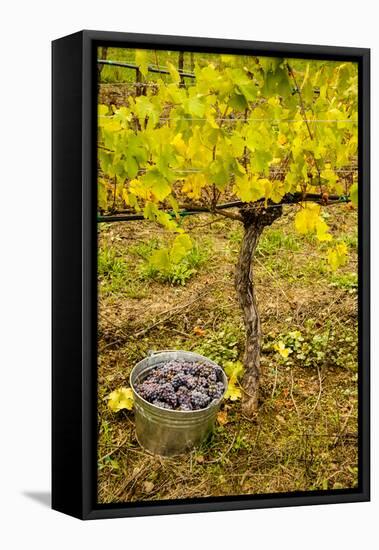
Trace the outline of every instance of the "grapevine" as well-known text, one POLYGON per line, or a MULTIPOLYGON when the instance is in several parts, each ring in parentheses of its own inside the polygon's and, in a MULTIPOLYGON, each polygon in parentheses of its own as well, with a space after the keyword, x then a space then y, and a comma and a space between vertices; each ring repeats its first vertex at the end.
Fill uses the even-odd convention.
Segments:
MULTIPOLYGON (((121 107, 100 104, 98 116, 98 206, 101 219, 123 215, 152 220, 177 235, 173 250, 160 255, 162 263, 172 254, 179 259, 191 246, 191 239, 185 232, 182 214, 200 212, 226 217, 244 224, 244 236, 236 269, 235 285, 246 328, 245 371, 243 382, 245 412, 250 415, 257 408, 260 373, 260 322, 252 266, 256 246, 264 229, 282 215, 283 204, 292 204, 296 211, 294 221, 296 230, 301 234, 311 233, 330 247, 327 256, 331 268, 336 269, 346 261, 346 249, 335 243, 323 213, 323 207, 348 201, 356 206, 358 194, 357 168, 358 130, 358 68, 356 63, 319 60, 305 60, 250 56, 210 55, 205 59, 199 54, 194 54, 194 68, 190 76, 168 61, 163 73, 154 66, 149 50, 135 50, 135 65, 138 69, 139 84, 121 107)), ((174 406, 174 398, 167 388, 168 395, 156 394, 156 399, 174 406)), ((203 403, 198 395, 196 407, 203 403)), ((178 66, 183 67, 183 55, 178 66)))

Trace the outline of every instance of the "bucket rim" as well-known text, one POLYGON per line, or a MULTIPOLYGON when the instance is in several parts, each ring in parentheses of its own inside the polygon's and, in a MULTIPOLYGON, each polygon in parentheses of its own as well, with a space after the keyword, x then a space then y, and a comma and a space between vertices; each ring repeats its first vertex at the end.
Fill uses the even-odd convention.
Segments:
POLYGON ((228 380, 225 372, 223 368, 215 362, 200 354, 190 351, 169 349, 171 350, 164 350, 151 352, 143 359, 137 362, 132 369, 129 376, 129 383, 132 390, 142 402, 155 409, 169 413, 183 415, 187 415, 204 414, 204 412, 220 406, 223 400, 228 387, 228 380), (133 373, 140 363, 151 357, 154 357, 162 354, 177 353, 180 352, 190 354, 199 358, 202 358, 220 370, 223 376, 224 386, 223 394, 218 398, 213 400, 207 407, 200 409, 187 411, 183 410, 170 409, 158 406, 144 399, 137 391, 132 380, 133 373))

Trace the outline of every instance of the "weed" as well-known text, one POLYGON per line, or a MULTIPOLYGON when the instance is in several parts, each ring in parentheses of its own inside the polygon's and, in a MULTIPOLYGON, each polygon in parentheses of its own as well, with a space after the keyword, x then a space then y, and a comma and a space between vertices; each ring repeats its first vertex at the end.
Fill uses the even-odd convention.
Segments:
POLYGON ((144 260, 139 269, 139 275, 144 280, 154 280, 163 283, 168 283, 174 285, 180 285, 184 286, 187 282, 207 260, 209 255, 206 247, 201 247, 196 243, 180 261, 176 263, 170 260, 165 264, 161 265, 153 260, 152 252, 159 249, 159 245, 158 241, 149 242, 143 247, 139 244, 138 253, 144 260))
POLYGON ((300 248, 299 238, 293 234, 286 234, 280 229, 273 229, 262 234, 257 250, 257 254, 261 256, 265 256, 275 254, 277 254, 279 250, 298 251, 300 248))
POLYGON ((281 361, 287 365, 295 365, 303 367, 318 367, 322 366, 335 367, 356 371, 357 367, 357 344, 355 331, 348 327, 344 327, 340 330, 328 323, 326 327, 321 331, 317 331, 314 320, 308 320, 303 331, 297 330, 282 334, 274 340, 270 334, 263 345, 263 351, 269 353, 274 350, 278 350, 281 357, 281 361))
POLYGON ((236 327, 232 325, 224 324, 218 331, 210 333, 207 337, 203 339, 201 343, 195 346, 194 350, 221 365, 221 366, 228 362, 237 360, 240 354, 243 344, 241 341, 241 337, 244 333, 241 327, 236 327))
POLYGON ((356 293, 358 288, 358 277, 356 272, 341 273, 337 271, 337 272, 332 274, 330 286, 340 288, 347 291, 352 294, 356 293))
POLYGON ((119 292, 125 289, 126 283, 129 273, 127 264, 124 259, 117 256, 116 251, 110 248, 103 248, 99 250, 98 257, 98 267, 99 283, 103 291, 107 293, 119 292))

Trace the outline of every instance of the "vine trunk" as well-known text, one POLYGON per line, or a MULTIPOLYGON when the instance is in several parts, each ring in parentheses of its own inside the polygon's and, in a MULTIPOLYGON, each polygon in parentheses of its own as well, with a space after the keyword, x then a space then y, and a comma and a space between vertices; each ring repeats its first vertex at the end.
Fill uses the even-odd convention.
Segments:
POLYGON ((242 381, 243 394, 242 407, 244 414, 251 417, 258 409, 259 390, 261 375, 260 353, 261 349, 261 325, 255 286, 253 264, 255 252, 261 235, 265 227, 271 225, 282 213, 282 206, 277 207, 259 208, 258 207, 240 210, 243 219, 244 231, 235 273, 235 288, 243 317, 245 329, 245 346, 243 362, 244 366, 244 375, 242 381))

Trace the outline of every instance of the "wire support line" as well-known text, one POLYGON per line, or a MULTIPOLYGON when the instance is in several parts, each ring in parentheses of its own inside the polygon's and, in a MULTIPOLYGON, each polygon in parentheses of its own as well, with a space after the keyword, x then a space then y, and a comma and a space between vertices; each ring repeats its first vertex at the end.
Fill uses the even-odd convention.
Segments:
MULTIPOLYGON (((132 86, 144 88, 147 87, 158 88, 161 84, 157 81, 151 81, 146 83, 142 82, 98 82, 99 87, 100 86, 121 86, 128 87, 128 86, 132 87, 132 86)), ((189 87, 198 85, 195 83, 186 83, 186 88, 189 87)))
MULTIPOLYGON (((239 118, 237 117, 233 118, 229 117, 225 118, 221 117, 215 117, 214 119, 217 123, 218 121, 227 122, 244 122, 249 121, 260 122, 289 123, 305 123, 305 119, 281 119, 259 118, 250 117, 246 118, 239 118)), ((357 121, 352 119, 307 119, 308 123, 357 123, 357 121)), ((182 117, 162 117, 158 120, 163 121, 187 120, 190 121, 210 121, 206 118, 182 117)))
MULTIPOLYGON (((98 64, 121 67, 136 70, 140 70, 140 67, 138 65, 130 63, 99 59, 97 61, 98 64)), ((148 65, 147 68, 148 72, 161 74, 165 74, 170 75, 170 71, 166 67, 162 67, 152 65, 148 65)), ((179 76, 187 78, 196 78, 194 73, 186 72, 181 70, 177 70, 179 76)))
MULTIPOLYGON (((343 195, 340 196, 330 195, 327 201, 318 195, 314 194, 307 194, 305 197, 298 193, 286 195, 280 203, 271 203, 265 206, 265 208, 276 208, 289 205, 299 204, 303 202, 315 202, 324 205, 330 205, 350 202, 350 197, 343 195)), ((238 201, 232 201, 232 202, 221 204, 212 209, 206 206, 202 207, 200 206, 195 208, 189 205, 187 210, 184 206, 177 212, 170 210, 162 210, 170 215, 174 218, 178 216, 183 217, 208 213, 217 215, 218 211, 234 208, 239 208, 249 206, 249 203, 238 201)), ((106 223, 130 221, 141 221, 146 219, 142 214, 128 213, 125 211, 119 211, 115 213, 107 215, 98 215, 97 220, 98 223, 106 223)), ((254 204, 264 203, 263 199, 254 204)))
MULTIPOLYGON (((354 167, 350 169, 323 169, 322 172, 334 173, 343 174, 343 173, 347 174, 351 174, 358 171, 358 167, 354 167)), ((204 173, 204 170, 198 169, 193 169, 189 168, 187 169, 171 169, 175 173, 204 173)), ((287 175, 291 171, 279 170, 272 168, 269 175, 273 176, 278 175, 287 175)), ((137 173, 145 173, 149 171, 147 167, 146 169, 139 169, 137 173)), ((230 176, 235 176, 235 174, 231 172, 230 176)), ((317 173, 313 175, 317 178, 317 173)))
MULTIPOLYGON (((229 122, 246 122, 250 121, 257 122, 271 122, 276 124, 283 123, 305 123, 306 121, 303 119, 281 119, 259 118, 250 117, 246 118, 230 118, 216 117, 213 119, 204 118, 186 117, 159 117, 157 120, 161 122, 165 122, 182 121, 180 120, 196 122, 202 121, 229 122)), ((357 124, 358 122, 352 119, 307 119, 308 123, 350 123, 357 124)), ((98 118, 109 118, 109 115, 99 115, 98 118)))

